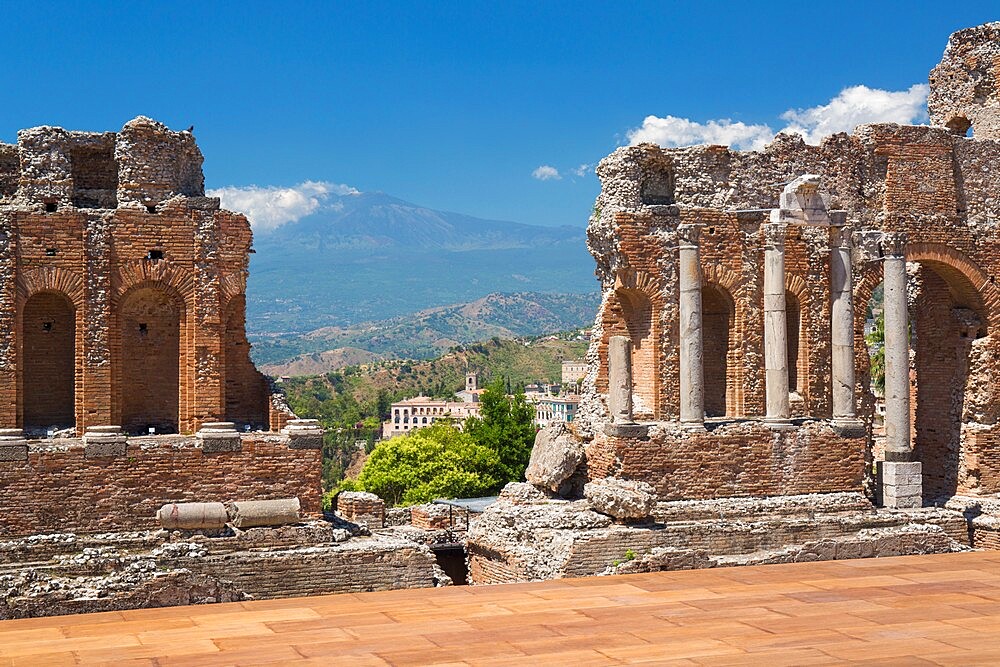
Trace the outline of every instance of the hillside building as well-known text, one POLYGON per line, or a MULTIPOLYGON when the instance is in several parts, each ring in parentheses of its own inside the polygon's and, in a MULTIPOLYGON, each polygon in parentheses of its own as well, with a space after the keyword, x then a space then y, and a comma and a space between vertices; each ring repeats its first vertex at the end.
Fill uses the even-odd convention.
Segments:
POLYGON ((391 418, 383 424, 382 438, 389 438, 409 433, 419 428, 429 426, 441 419, 450 419, 459 429, 467 417, 472 416, 478 417, 480 413, 480 404, 476 401, 452 401, 438 400, 423 396, 420 396, 391 404, 391 418))

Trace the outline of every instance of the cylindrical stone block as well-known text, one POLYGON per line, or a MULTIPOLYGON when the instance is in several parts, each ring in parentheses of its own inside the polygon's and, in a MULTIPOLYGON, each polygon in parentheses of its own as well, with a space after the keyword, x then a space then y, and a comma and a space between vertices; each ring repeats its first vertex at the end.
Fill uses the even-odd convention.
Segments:
POLYGON ((617 424, 629 424, 633 422, 632 385, 631 340, 627 337, 623 336, 611 336, 608 345, 609 407, 613 422, 617 424))
POLYGON ((884 304, 885 405, 886 461, 908 461, 911 454, 910 422, 909 337, 907 295, 907 279, 904 254, 905 237, 901 234, 885 234, 883 238, 884 304))
POLYGON ((789 385, 788 376, 786 308, 784 252, 785 223, 767 223, 762 226, 765 241, 764 256, 764 330, 766 417, 769 421, 787 421, 790 417, 789 385))
POLYGON ((679 298, 680 382, 680 419, 682 423, 699 424, 704 422, 704 394, 702 281, 698 244, 700 225, 685 224, 678 227, 679 249, 679 298))
POLYGON ((856 418, 853 287, 851 256, 851 238, 852 230, 848 227, 832 228, 832 237, 830 261, 831 299, 832 392, 833 414, 834 419, 852 419, 856 418))
POLYGON ((297 523, 299 518, 300 503, 298 497, 287 499, 236 502, 232 504, 233 509, 231 519, 234 526, 241 529, 253 527, 274 526, 297 523))
POLYGON ((228 513, 222 502, 204 502, 202 503, 174 503, 166 504, 157 511, 156 518, 164 529, 194 530, 199 529, 216 529, 224 527, 228 520, 228 513))

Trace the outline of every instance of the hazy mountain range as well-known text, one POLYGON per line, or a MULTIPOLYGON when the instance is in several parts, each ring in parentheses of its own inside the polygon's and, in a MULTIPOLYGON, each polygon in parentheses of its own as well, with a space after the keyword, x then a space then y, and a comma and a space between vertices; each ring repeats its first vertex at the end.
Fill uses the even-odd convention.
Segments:
POLYGON ((255 333, 301 333, 325 326, 348 326, 365 321, 380 320, 436 306, 473 301, 491 293, 542 292, 573 294, 595 293, 598 289, 583 227, 547 227, 481 219, 417 206, 381 193, 330 195, 313 214, 268 231, 256 231, 248 290, 248 330, 255 333))
POLYGON ((329 195, 312 214, 270 230, 256 230, 249 283, 247 328, 254 346, 253 358, 273 372, 299 373, 334 368, 379 357, 433 357, 452 345, 497 337, 529 336, 591 325, 596 310, 598 289, 583 227, 546 227, 483 219, 416 206, 381 193, 329 195))

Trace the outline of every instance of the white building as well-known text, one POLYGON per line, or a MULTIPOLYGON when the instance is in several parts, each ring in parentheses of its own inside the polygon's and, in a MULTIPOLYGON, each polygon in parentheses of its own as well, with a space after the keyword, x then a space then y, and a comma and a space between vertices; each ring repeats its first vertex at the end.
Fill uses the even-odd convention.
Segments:
POLYGON ((411 432, 416 429, 428 426, 440 419, 445 418, 452 419, 460 428, 463 421, 470 416, 480 416, 480 406, 479 402, 451 401, 446 401, 420 396, 391 404, 391 418, 383 424, 383 438, 389 438, 411 432))
POLYGON ((583 380, 587 373, 588 367, 587 362, 583 360, 562 360, 561 380, 562 384, 567 387, 575 387, 579 381, 583 380))
POLYGON ((571 423, 574 419, 579 406, 580 396, 573 394, 559 396, 542 396, 534 399, 537 426, 543 428, 558 423, 571 423))

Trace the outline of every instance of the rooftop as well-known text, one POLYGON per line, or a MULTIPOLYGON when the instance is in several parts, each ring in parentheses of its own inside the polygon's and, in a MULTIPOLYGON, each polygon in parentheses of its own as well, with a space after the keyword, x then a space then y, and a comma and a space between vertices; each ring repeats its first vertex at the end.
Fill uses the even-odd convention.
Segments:
POLYGON ((1000 660, 1000 552, 968 552, 953 554, 716 569, 573 579, 514 585, 410 590, 129 611, 0 622, 0 664, 65 664, 214 665, 349 661, 353 665, 494 665, 553 664, 598 665, 638 663, 690 665, 829 664, 864 661, 916 664, 997 664, 1000 660))

